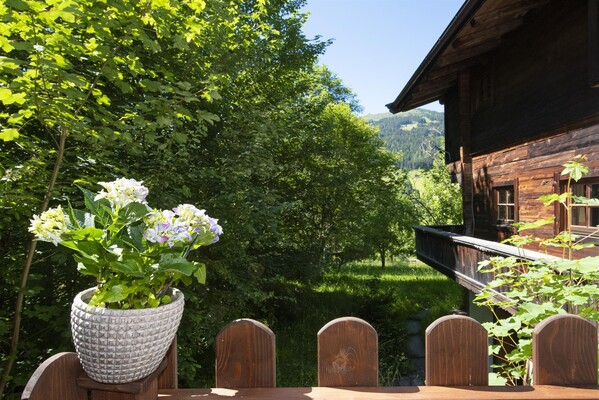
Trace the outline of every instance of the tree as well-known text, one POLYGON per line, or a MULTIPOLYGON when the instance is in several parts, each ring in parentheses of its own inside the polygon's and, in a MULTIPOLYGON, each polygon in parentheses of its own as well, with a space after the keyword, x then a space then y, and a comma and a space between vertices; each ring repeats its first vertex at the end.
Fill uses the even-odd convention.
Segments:
MULTIPOLYGON (((44 212, 59 193, 65 193, 61 183, 77 179, 80 184, 89 185, 88 174, 103 176, 134 171, 130 166, 147 154, 153 163, 149 168, 159 168, 149 180, 173 178, 173 160, 186 154, 189 145, 205 135, 207 126, 219 118, 208 110, 210 102, 218 98, 218 84, 227 80, 227 72, 213 67, 211 61, 225 59, 239 64, 256 42, 279 33, 263 20, 269 11, 263 1, 244 2, 213 0, 205 2, 179 0, 136 2, 125 0, 110 3, 91 1, 27 1, 15 0, 0 6, 0 16, 4 26, 0 33, 0 46, 2 50, 0 80, 0 139, 5 141, 1 164, 5 178, 2 190, 2 208, 9 210, 3 218, 3 254, 15 263, 9 268, 15 274, 17 262, 23 263, 14 313, 5 315, 14 321, 11 343, 0 383, 0 395, 3 391, 17 357, 22 314, 29 274, 36 250, 36 242, 29 240, 25 254, 21 246, 25 244, 27 217, 36 212, 44 212)), ((14 275, 8 275, 5 287, 16 281, 14 275)))
POLYGON ((14 391, 48 353, 70 349, 68 311, 74 294, 91 284, 77 275, 72 261, 50 244, 30 245, 27 229, 30 216, 69 197, 76 208, 82 200, 72 182, 89 189, 96 181, 108 181, 124 176, 142 181, 151 189, 149 202, 161 208, 185 202, 206 206, 226 231, 217 247, 207 249, 200 255, 207 265, 207 286, 186 290, 186 308, 179 341, 179 375, 183 385, 207 385, 213 372, 212 338, 225 323, 241 316, 276 321, 277 302, 283 295, 280 282, 291 276, 305 278, 322 270, 320 262, 328 258, 335 246, 351 246, 373 206, 393 189, 396 159, 382 149, 375 131, 352 113, 359 107, 354 96, 330 70, 314 65, 328 43, 307 39, 301 31, 306 16, 300 13, 303 0, 237 0, 118 2, 13 0, 0 7, 4 30, 0 30, 0 46, 4 51, 0 73, 0 120, 4 151, 0 156, 3 178, 0 182, 0 250, 6 265, 0 279, 1 307, 0 333, 14 332, 11 345, 2 345, 3 376, 14 391), (14 357, 27 352, 27 359, 14 357), (11 311, 16 296, 17 308, 11 311))
POLYGON ((327 258, 330 254, 345 251, 351 248, 361 247, 366 251, 364 244, 369 242, 364 235, 372 207, 385 197, 390 198, 394 192, 395 173, 396 169, 394 156, 385 150, 374 129, 353 114, 347 105, 327 105, 323 110, 317 125, 313 125, 309 131, 300 132, 299 143, 292 167, 295 171, 294 188, 298 200, 290 216, 295 220, 292 224, 304 227, 305 240, 316 240, 321 258, 327 258))
POLYGON ((444 160, 444 154, 439 151, 431 169, 426 171, 416 171, 411 179, 412 185, 412 189, 410 193, 411 198, 416 202, 421 210, 420 214, 421 218, 420 224, 429 225, 460 224, 462 220, 462 212, 461 189, 459 184, 451 182, 444 160))

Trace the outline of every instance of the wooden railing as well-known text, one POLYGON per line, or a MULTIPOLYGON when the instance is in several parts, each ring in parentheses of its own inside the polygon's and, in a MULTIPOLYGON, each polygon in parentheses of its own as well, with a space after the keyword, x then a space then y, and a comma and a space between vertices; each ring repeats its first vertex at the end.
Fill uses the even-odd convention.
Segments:
POLYGON ((149 377, 134 383, 121 385, 100 384, 90 380, 83 371, 74 353, 61 353, 44 362, 33 375, 23 393, 22 399, 33 400, 117 400, 135 399, 142 400, 170 399, 174 400, 243 398, 250 400, 269 398, 306 399, 414 399, 494 399, 498 400, 529 399, 599 399, 597 352, 597 325, 573 315, 558 315, 545 320, 536 327, 533 334, 534 387, 507 387, 488 386, 488 336, 484 328, 472 318, 461 316, 442 317, 430 325, 425 333, 426 351, 426 387, 378 387, 378 341, 376 331, 366 321, 351 317, 339 318, 328 323, 318 333, 318 388, 276 388, 276 346, 274 333, 266 326, 256 321, 247 319, 237 320, 228 325, 218 334, 216 342, 216 387, 221 389, 178 389, 176 381, 176 351, 171 351, 159 369, 149 377))
MULTIPOLYGON (((416 236, 416 251, 418 259, 433 267, 456 281, 463 286, 476 293, 480 291, 488 283, 494 280, 493 274, 480 272, 478 268, 480 262, 495 256, 513 256, 521 259, 532 260, 552 257, 547 255, 529 250, 519 249, 513 246, 472 237, 458 233, 459 229, 455 226, 441 227, 413 226, 416 236)), ((497 297, 502 298, 500 292, 497 297)))

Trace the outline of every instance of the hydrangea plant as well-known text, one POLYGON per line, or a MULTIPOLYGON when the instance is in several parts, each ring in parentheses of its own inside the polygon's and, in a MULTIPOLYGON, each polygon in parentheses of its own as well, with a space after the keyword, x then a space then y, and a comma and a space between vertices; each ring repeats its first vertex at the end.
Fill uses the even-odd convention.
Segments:
POLYGON ((63 246, 74 251, 74 258, 77 262, 79 272, 96 278, 97 287, 89 305, 122 309, 156 307, 170 302, 169 290, 179 283, 190 284, 194 279, 203 284, 206 277, 205 264, 187 259, 191 251, 218 241, 222 231, 216 219, 210 217, 202 210, 190 204, 182 204, 170 210, 160 210, 149 207, 146 201, 148 190, 140 181, 122 178, 111 182, 98 182, 104 189, 96 194, 82 187, 87 210, 75 210, 69 204, 66 210, 59 206, 32 218, 29 230, 40 240, 63 246))

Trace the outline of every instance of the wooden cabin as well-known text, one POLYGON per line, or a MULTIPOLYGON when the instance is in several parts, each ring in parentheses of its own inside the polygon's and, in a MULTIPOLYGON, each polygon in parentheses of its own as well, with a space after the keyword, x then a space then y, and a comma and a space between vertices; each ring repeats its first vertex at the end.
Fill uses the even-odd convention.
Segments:
MULTIPOLYGON (((420 258, 456 279, 468 281, 464 286, 475 289, 483 283, 476 273, 476 266, 466 264, 485 258, 485 254, 473 254, 481 249, 481 240, 498 242, 513 232, 512 222, 528 222, 555 216, 555 223, 535 232, 542 237, 552 237, 570 224, 574 232, 592 236, 586 240, 599 240, 599 235, 593 233, 599 223, 599 207, 581 205, 575 209, 569 221, 558 207, 544 205, 538 199, 540 195, 563 191, 566 177, 560 175, 563 163, 580 154, 587 155, 590 173, 573 187, 575 193, 599 198, 599 0, 467 0, 395 100, 386 106, 393 113, 406 111, 438 100, 444 105, 446 160, 453 178, 460 183, 463 191, 464 225, 454 233, 440 232, 436 238, 450 246, 443 251, 427 242, 436 230, 417 228, 417 250, 420 258), (471 250, 460 250, 455 240, 468 242, 471 237, 477 244, 465 245, 471 250)), ((599 254, 599 247, 578 255, 599 254)))

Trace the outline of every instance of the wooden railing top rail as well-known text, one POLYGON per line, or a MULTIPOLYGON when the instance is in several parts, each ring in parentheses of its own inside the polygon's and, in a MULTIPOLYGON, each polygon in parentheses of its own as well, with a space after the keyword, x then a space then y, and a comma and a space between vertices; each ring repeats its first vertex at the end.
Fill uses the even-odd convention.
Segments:
POLYGON ((490 253, 506 257, 511 256, 532 261, 542 259, 553 259, 553 256, 538 252, 526 249, 521 249, 514 246, 473 237, 461 234, 445 231, 436 227, 422 226, 418 225, 412 227, 415 231, 445 239, 447 241, 475 248, 481 252, 490 253))
MULTIPOLYGON (((211 389, 178 389, 173 381, 176 368, 172 354, 166 357, 161 369, 145 380, 123 385, 110 385, 94 383, 84 374, 74 353, 62 353, 45 361, 33 375, 23 393, 22 399, 35 400, 145 400, 168 399, 174 400, 243 398, 247 400, 270 399, 293 399, 416 400, 492 399, 501 400, 599 399, 597 352, 597 326, 575 315, 559 315, 548 318, 535 328, 533 335, 534 386, 507 387, 487 386, 488 358, 486 333, 480 324, 469 317, 457 316, 444 317, 431 324, 426 332, 426 377, 428 387, 379 387, 372 377, 378 366, 376 331, 367 322, 357 318, 347 317, 331 321, 319 333, 319 371, 325 371, 318 381, 340 387, 270 388, 234 387, 211 389), (351 386, 360 382, 366 382, 361 386, 351 386)), ((223 382, 232 377, 271 377, 274 370, 275 334, 262 324, 251 320, 238 320, 226 327, 218 336, 217 363, 217 382, 223 382), (254 375, 251 370, 262 371, 254 375)), ((243 379, 253 385, 263 385, 261 379, 243 379)))
POLYGON ((499 387, 495 386, 473 387, 410 386, 401 387, 350 387, 342 388, 320 387, 278 388, 248 388, 235 390, 229 389, 192 389, 164 390, 159 392, 158 400, 234 400, 238 399, 249 400, 597 400, 599 395, 599 388, 578 388, 557 386, 499 387))

